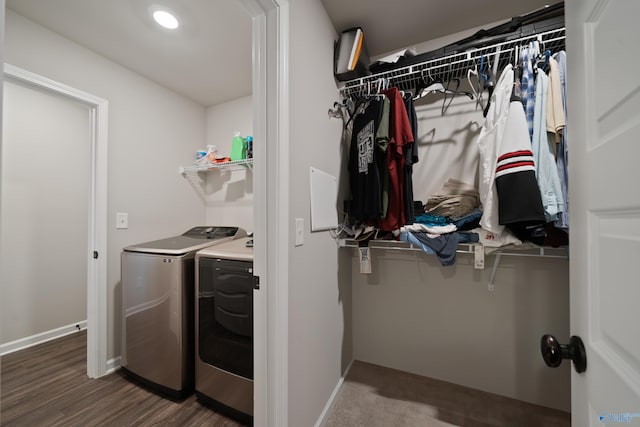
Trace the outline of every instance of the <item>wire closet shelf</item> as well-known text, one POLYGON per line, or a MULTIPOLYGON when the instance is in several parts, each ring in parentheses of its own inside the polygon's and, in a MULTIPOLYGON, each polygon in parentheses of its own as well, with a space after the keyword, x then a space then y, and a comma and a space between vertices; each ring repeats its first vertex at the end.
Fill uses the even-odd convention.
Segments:
POLYGON ((480 64, 482 57, 492 69, 498 60, 497 70, 501 70, 509 63, 514 63, 519 48, 537 40, 540 44, 540 52, 550 51, 554 53, 565 48, 565 27, 530 35, 499 43, 492 44, 446 55, 419 63, 374 74, 345 82, 344 86, 340 88, 341 95, 345 98, 357 98, 366 94, 370 91, 375 91, 381 82, 390 87, 394 86, 403 91, 413 91, 423 79, 440 80, 444 82, 465 78, 468 70, 480 64))

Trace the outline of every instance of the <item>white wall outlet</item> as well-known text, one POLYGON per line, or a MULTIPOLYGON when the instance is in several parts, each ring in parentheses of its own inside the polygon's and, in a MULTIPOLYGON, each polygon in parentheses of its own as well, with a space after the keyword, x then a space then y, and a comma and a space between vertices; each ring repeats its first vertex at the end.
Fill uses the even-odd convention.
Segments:
POLYGON ((116 213, 116 229, 128 229, 128 213, 123 213, 120 212, 116 213))
POLYGON ((295 221, 295 246, 300 246, 304 244, 304 219, 302 218, 296 218, 295 221))

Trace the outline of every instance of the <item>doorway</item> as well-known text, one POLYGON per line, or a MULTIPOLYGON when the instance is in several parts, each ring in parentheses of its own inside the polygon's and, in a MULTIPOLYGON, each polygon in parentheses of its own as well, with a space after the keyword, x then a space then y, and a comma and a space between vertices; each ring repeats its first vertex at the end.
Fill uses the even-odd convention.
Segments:
POLYGON ((106 101, 13 66, 5 65, 3 132, 0 219, 2 266, 2 351, 9 352, 55 338, 88 326, 87 372, 90 377, 100 376, 106 372, 106 298, 99 296, 106 282, 106 257, 99 254, 106 254, 106 101))
POLYGON ((3 291, 2 306, 2 343, 65 328, 70 331, 86 326, 86 279, 87 269, 85 257, 88 238, 88 217, 90 193, 91 156, 89 106, 8 79, 4 84, 4 98, 2 170, 2 222, 0 274, 3 291))

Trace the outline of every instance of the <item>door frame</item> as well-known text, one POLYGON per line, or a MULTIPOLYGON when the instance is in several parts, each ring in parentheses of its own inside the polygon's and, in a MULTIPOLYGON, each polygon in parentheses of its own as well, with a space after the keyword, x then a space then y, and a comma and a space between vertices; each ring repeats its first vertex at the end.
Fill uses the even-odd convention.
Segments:
MULTIPOLYGON (((256 292, 254 302, 255 345, 254 349, 255 363, 254 418, 256 426, 286 426, 288 422, 288 305, 289 189, 289 134, 288 129, 289 109, 288 76, 289 0, 240 0, 253 20, 253 101, 255 146, 254 175, 259 178, 254 180, 254 228, 258 232, 254 247, 256 276, 261 277, 261 291, 256 292)), ((108 101, 43 78, 42 81, 53 83, 49 90, 59 87, 65 95, 86 102, 93 107, 94 178, 92 183, 97 192, 92 201, 96 229, 92 236, 96 249, 102 256, 89 262, 90 282, 88 297, 88 326, 87 373, 92 378, 102 376, 108 372, 106 349, 107 342, 106 297, 106 234, 107 136, 108 101)), ((9 73, 20 70, 9 66, 3 76, 18 78, 32 74, 17 72, 15 77, 9 73)), ((1 13, 4 17, 4 0, 0 0, 1 13)), ((4 19, 0 19, 0 26, 4 31, 4 19)), ((4 57, 0 49, 0 63, 4 57)), ((3 46, 3 30, 0 37, 3 46)))
POLYGON ((254 227, 255 231, 254 258, 254 274, 260 278, 260 289, 254 293, 254 421, 256 426, 288 426, 288 304, 289 198, 289 95, 288 87, 289 0, 239 0, 252 18, 253 72, 253 84, 254 148, 254 227))
POLYGON ((107 347, 107 151, 108 101, 93 95, 12 65, 5 63, 3 76, 5 80, 17 82, 39 90, 49 92, 87 105, 90 109, 91 147, 91 178, 88 226, 87 259, 87 375, 91 378, 99 377, 108 373, 107 347), (94 260, 94 250, 99 256, 94 260))

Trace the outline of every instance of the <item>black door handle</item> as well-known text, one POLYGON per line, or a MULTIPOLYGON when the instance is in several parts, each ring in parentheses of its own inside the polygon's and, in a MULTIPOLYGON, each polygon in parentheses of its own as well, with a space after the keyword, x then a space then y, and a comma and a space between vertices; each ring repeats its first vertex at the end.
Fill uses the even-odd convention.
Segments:
POLYGON ((553 335, 547 334, 541 338, 541 350, 542 356, 547 366, 556 368, 561 364, 563 359, 568 359, 572 360, 576 372, 581 373, 586 371, 587 365, 586 351, 583 342, 579 336, 571 336, 569 344, 560 344, 553 335))

